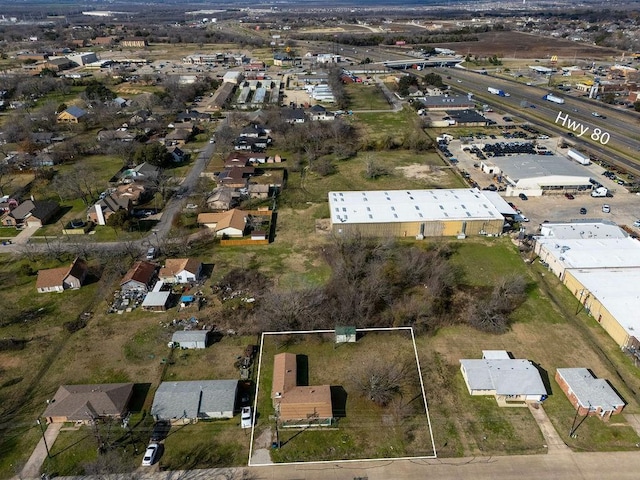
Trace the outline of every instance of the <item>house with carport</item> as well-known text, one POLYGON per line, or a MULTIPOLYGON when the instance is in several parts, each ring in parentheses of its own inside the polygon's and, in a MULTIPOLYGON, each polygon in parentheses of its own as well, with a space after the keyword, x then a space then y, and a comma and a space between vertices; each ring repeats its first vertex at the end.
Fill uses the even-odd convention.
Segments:
POLYGON ((538 370, 528 359, 512 359, 508 352, 500 350, 484 350, 482 359, 460 359, 461 372, 470 395, 489 395, 494 396, 499 406, 504 407, 520 407, 525 406, 529 403, 537 403, 542 401, 546 398, 548 393, 538 370))

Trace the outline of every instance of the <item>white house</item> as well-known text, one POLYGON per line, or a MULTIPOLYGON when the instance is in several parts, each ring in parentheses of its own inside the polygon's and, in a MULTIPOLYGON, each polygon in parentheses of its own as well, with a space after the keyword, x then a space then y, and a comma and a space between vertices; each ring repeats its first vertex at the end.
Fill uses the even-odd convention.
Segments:
POLYGON ((512 359, 506 351, 483 351, 483 359, 460 359, 461 371, 470 395, 494 395, 499 406, 525 406, 529 403, 542 401, 547 396, 547 392, 538 370, 529 360, 521 359, 512 359))
POLYGON ((198 281, 202 268, 202 263, 196 259, 190 258, 180 258, 176 259, 167 259, 164 266, 160 269, 159 276, 160 280, 166 283, 176 283, 183 284, 198 281))

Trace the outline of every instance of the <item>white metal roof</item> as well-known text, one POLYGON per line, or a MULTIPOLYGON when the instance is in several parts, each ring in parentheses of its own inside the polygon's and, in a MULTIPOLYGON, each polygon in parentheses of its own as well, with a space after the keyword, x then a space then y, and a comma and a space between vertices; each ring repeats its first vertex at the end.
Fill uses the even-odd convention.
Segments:
POLYGON ((571 273, 606 309, 624 329, 629 336, 640 337, 640 318, 637 314, 640 310, 640 272, 640 267, 634 268, 580 269, 570 269, 571 273))
POLYGON ((143 307, 152 307, 165 306, 167 302, 171 292, 166 291, 162 292, 152 292, 147 293, 141 305, 143 307))
POLYGON ((613 222, 607 221, 596 222, 590 221, 576 221, 567 223, 545 223, 541 225, 540 236, 545 237, 559 239, 595 239, 618 238, 625 238, 629 235, 613 222))
POLYGON ((328 192, 332 224, 349 223, 382 223, 463 220, 494 220, 504 218, 494 204, 478 189, 437 189, 433 190, 405 190, 328 192))
POLYGON ((612 411, 618 407, 626 404, 616 393, 609 383, 604 379, 595 378, 587 368, 558 368, 557 372, 565 381, 582 407, 600 407, 606 411, 612 411))
POLYGON ((548 252, 552 255, 566 268, 607 268, 630 267, 640 267, 640 242, 629 237, 624 238, 588 239, 562 239, 543 237, 538 237, 536 241, 548 252))

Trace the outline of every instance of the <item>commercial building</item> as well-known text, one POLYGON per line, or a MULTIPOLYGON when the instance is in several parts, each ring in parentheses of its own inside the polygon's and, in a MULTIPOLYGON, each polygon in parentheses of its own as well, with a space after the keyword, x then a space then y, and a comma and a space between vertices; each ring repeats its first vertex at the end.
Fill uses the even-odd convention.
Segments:
POLYGON ((435 190, 404 190, 328 192, 332 230, 336 235, 358 234, 374 237, 394 236, 399 237, 427 237, 481 235, 498 235, 502 233, 504 224, 504 217, 497 206, 479 189, 437 189, 435 190))
POLYGON ((529 196, 539 196, 547 194, 557 194, 591 189, 589 172, 581 166, 562 156, 547 155, 524 154, 519 155, 500 157, 494 157, 481 161, 481 167, 484 172, 502 176, 507 185, 505 196, 515 196, 524 193, 529 196))

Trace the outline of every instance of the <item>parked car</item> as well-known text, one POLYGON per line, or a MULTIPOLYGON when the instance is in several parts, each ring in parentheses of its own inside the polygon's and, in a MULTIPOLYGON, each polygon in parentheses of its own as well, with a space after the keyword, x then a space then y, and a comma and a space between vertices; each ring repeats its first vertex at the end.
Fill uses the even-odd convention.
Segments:
POLYGON ((587 214, 587 209, 585 207, 581 207, 579 212, 583 215, 587 214))
POLYGON ((241 428, 245 429, 247 428, 251 428, 252 424, 252 413, 250 405, 242 408, 241 413, 241 428))
POLYGON ((576 197, 570 193, 565 193, 565 197, 570 200, 572 200, 576 197))
POLYGON ((164 440, 170 431, 171 426, 170 421, 160 420, 155 423, 152 431, 150 439, 151 442, 158 442, 164 440))
POLYGON ((528 198, 526 194, 522 193, 520 193, 519 196, 520 199, 524 201, 528 200, 528 198))
POLYGON ((602 212, 605 213, 610 213, 611 210, 609 205, 608 204, 604 204, 602 207, 602 212))
POLYGON ((636 220, 635 222, 634 220, 633 226, 639 228, 640 228, 640 220, 636 220))
POLYGON ((146 259, 148 260, 152 260, 154 259, 156 254, 156 250, 155 247, 150 247, 147 251, 146 255, 146 259))
POLYGON ((148 444, 148 446, 143 457, 142 466, 150 466, 154 464, 157 459, 159 448, 159 444, 155 443, 148 444))

